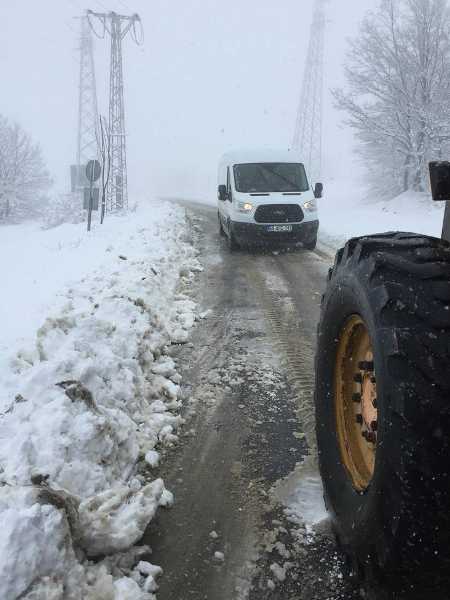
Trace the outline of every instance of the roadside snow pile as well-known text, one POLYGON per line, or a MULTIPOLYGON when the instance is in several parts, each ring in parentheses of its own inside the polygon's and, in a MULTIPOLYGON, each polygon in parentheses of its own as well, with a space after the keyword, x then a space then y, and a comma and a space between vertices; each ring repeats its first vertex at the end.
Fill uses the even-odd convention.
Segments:
POLYGON ((419 233, 440 237, 442 228, 444 203, 432 201, 430 195, 412 192, 405 193, 391 200, 381 201, 375 201, 367 197, 367 192, 360 186, 350 185, 348 181, 332 181, 326 184, 324 198, 319 201, 320 219, 321 226, 319 236, 319 240, 324 246, 334 250, 341 246, 352 237, 391 231, 401 231, 419 233))
MULTIPOLYGON (((91 235, 100 239, 96 249, 104 255, 90 275, 61 292, 55 313, 48 317, 39 329, 34 343, 15 352, 1 367, 0 404, 4 408, 0 416, 0 593, 1 598, 144 600, 153 598, 159 569, 140 559, 147 549, 134 549, 159 506, 169 506, 173 499, 161 480, 151 476, 151 469, 159 463, 159 448, 175 444, 182 419, 179 414, 180 377, 168 352, 169 345, 186 341, 195 318, 195 305, 183 291, 199 267, 186 225, 184 210, 171 204, 149 205, 126 217, 112 217, 91 235)), ((79 260, 89 264, 89 255, 79 250, 79 260)))

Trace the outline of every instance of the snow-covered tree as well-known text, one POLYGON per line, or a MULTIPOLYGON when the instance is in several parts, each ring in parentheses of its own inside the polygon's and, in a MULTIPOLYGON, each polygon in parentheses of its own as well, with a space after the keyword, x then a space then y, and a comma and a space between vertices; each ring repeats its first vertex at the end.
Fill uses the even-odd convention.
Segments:
POLYGON ((392 195, 410 189, 421 191, 426 188, 428 160, 450 156, 450 16, 446 0, 382 0, 377 10, 368 14, 362 23, 358 38, 352 41, 346 66, 348 91, 335 90, 337 106, 348 113, 347 123, 354 128, 361 145, 361 155, 369 172, 371 186, 378 192, 392 195))
POLYGON ((40 147, 32 141, 31 136, 17 124, 12 124, 5 118, 0 115, 0 220, 20 220, 35 216, 40 213, 39 206, 43 193, 51 186, 51 181, 43 159, 40 147))
POLYGON ((64 223, 80 223, 86 220, 86 213, 83 209, 81 198, 73 194, 66 194, 60 193, 58 194, 53 194, 44 204, 45 208, 43 218, 43 224, 45 228, 49 228, 56 227, 64 223))

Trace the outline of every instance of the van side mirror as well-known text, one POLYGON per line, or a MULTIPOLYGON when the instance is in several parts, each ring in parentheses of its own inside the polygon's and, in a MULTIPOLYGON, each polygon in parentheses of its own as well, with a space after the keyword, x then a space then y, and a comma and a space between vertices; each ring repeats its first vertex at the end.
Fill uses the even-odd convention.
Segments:
POLYGON ((323 194, 323 187, 324 187, 322 183, 317 183, 315 184, 314 195, 316 199, 318 199, 322 198, 323 194))
POLYGON ((434 201, 450 201, 450 162, 440 161, 429 162, 430 178, 432 197, 434 201))
POLYGON ((228 198, 228 194, 226 185, 219 185, 218 188, 218 197, 220 201, 226 201, 228 198))

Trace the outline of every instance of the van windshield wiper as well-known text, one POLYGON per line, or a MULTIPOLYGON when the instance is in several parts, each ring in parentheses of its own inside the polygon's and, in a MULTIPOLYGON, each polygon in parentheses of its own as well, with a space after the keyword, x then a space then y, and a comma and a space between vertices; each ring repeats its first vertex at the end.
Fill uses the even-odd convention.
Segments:
POLYGON ((284 181, 295 190, 296 186, 296 182, 294 182, 288 178, 283 176, 274 170, 269 168, 267 165, 261 165, 261 168, 274 175, 280 179, 284 181))

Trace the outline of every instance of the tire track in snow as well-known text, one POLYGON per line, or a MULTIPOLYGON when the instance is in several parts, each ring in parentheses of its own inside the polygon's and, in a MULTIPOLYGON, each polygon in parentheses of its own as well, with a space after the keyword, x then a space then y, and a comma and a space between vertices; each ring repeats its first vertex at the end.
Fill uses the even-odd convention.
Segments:
POLYGON ((315 435, 315 422, 313 397, 314 391, 314 347, 307 335, 301 328, 294 303, 289 296, 282 296, 268 285, 266 272, 262 273, 260 269, 251 271, 251 277, 255 286, 259 289, 265 314, 273 335, 273 343, 280 352, 281 361, 285 370, 288 382, 297 397, 297 407, 300 421, 303 426, 310 453, 315 455, 316 446, 315 435))

